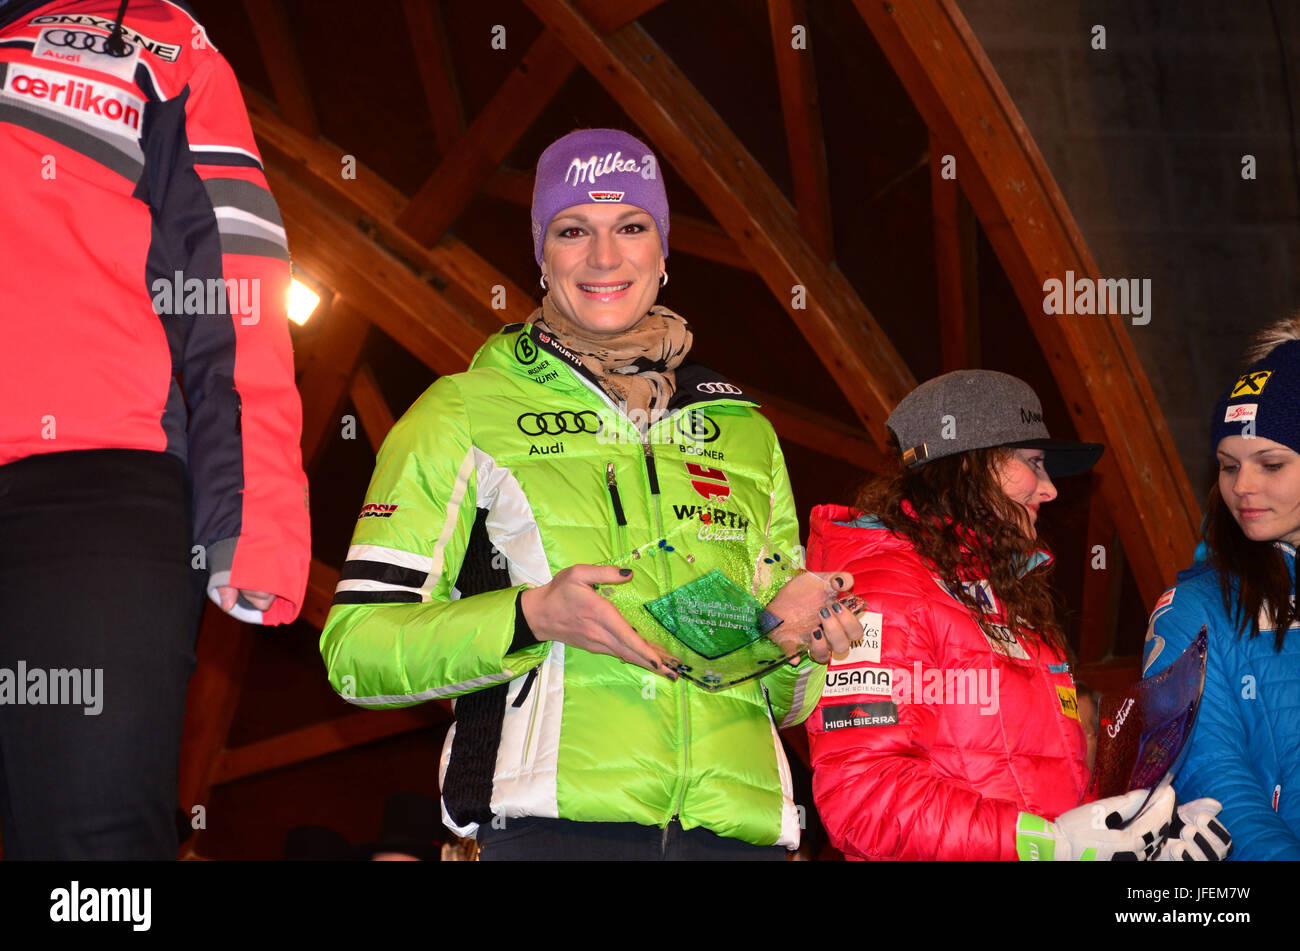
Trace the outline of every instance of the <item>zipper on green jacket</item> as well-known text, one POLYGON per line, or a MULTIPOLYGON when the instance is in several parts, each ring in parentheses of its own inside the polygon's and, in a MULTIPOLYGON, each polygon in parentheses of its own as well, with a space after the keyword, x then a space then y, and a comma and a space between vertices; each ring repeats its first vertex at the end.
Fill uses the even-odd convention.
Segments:
POLYGON ((629 554, 626 531, 627 521, 618 487, 614 461, 609 461, 606 466, 606 482, 615 518, 615 559, 621 559, 629 554))
MULTIPOLYGON (((668 821, 680 816, 688 780, 690 724, 689 703, 684 682, 679 680, 675 686, 678 696, 679 714, 682 730, 679 787, 672 815, 668 821)), ((656 531, 660 539, 666 539, 662 521, 660 487, 651 443, 648 430, 642 443, 656 531)), ((667 550, 661 549, 658 553, 665 594, 674 589, 667 550)), ((667 824, 664 829, 664 846, 666 849, 667 824)))
MULTIPOLYGON (((642 443, 650 491, 652 511, 657 535, 662 540, 666 540, 662 519, 660 489, 656 466, 648 431, 642 443)), ((661 569, 661 575, 665 593, 674 590, 671 568, 666 550, 662 549, 658 552, 661 569)))
MULTIPOLYGON (((529 722, 522 751, 520 764, 521 768, 528 764, 537 716, 541 698, 541 688, 537 687, 537 693, 533 695, 533 703, 529 716, 529 722)), ((539 667, 534 667, 529 672, 512 706, 517 709, 522 707, 539 677, 539 667)))

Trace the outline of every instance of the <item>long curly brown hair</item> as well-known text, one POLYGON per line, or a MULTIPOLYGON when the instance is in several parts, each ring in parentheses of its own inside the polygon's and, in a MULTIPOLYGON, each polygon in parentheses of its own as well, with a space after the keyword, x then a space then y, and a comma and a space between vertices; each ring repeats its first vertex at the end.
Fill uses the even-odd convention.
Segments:
POLYGON ((855 503, 859 510, 874 516, 895 535, 908 540, 927 565, 971 613, 977 624, 985 625, 984 609, 961 581, 986 578, 1012 632, 1030 641, 1048 644, 1069 656, 1069 649, 1061 629, 1055 592, 1049 581, 1051 565, 1022 573, 1022 567, 1046 545, 1024 534, 1028 516, 1022 506, 1005 496, 998 475, 1000 466, 1014 456, 1014 450, 1002 447, 968 451, 873 479, 861 488, 855 503), (904 509, 909 504, 914 515, 904 509))

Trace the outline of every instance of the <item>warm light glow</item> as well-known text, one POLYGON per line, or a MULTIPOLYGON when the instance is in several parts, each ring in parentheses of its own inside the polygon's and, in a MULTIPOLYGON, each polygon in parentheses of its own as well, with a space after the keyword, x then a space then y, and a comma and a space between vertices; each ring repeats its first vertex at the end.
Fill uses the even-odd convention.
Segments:
POLYGON ((288 311, 289 319, 300 326, 305 324, 316 308, 321 297, 295 278, 292 282, 289 292, 288 311))

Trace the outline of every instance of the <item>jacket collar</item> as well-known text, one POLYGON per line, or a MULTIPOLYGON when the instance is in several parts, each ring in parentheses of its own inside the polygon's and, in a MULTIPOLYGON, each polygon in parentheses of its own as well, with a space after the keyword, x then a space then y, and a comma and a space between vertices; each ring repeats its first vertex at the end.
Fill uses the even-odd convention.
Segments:
MULTIPOLYGON (((506 326, 488 340, 471 361, 470 368, 493 366, 537 378, 562 367, 569 372, 550 380, 578 378, 582 384, 608 399, 596 376, 587 369, 576 355, 534 324, 515 323, 506 326), (549 360, 550 365, 542 375, 528 372, 544 359, 549 360)), ((676 369, 677 386, 667 408, 667 416, 698 405, 729 404, 759 406, 759 402, 718 372, 689 359, 676 369)))
MULTIPOLYGON (((827 535, 839 529, 862 533, 855 543, 865 544, 869 550, 908 549, 912 547, 910 542, 892 534, 877 517, 845 506, 825 505, 814 508, 811 520, 812 533, 827 535)), ((1034 551, 1019 568, 1018 573, 1022 577, 1029 572, 1052 561, 1052 555, 1040 549, 1034 551)), ((910 517, 916 517, 911 505, 905 501, 904 510, 910 517)), ((967 537, 974 537, 973 531, 967 530, 960 533, 967 537)), ((977 580, 977 573, 972 573, 966 580, 977 580)))

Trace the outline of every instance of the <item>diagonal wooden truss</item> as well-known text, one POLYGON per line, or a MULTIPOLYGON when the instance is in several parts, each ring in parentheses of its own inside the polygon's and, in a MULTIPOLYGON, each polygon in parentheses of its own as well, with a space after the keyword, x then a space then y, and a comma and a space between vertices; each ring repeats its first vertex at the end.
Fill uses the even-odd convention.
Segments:
MULTIPOLYGON (((320 138, 311 102, 278 1, 248 3, 278 104, 245 89, 251 119, 298 266, 332 291, 299 375, 304 407, 303 456, 309 475, 344 400, 350 398, 376 449, 394 419, 360 353, 370 326, 376 325, 438 374, 462 370, 488 332, 533 312, 534 299, 447 230, 477 191, 527 205, 532 180, 500 163, 579 65, 603 85, 710 210, 718 225, 673 215, 673 249, 752 271, 763 280, 833 376, 864 428, 859 429, 787 400, 767 396, 764 407, 781 437, 872 470, 883 466, 884 419, 916 380, 835 263, 825 163, 810 51, 791 55, 791 26, 807 22, 804 0, 768 0, 788 149, 798 185, 792 206, 711 106, 636 21, 660 0, 525 0, 545 29, 482 113, 466 124, 434 2, 402 0, 414 43, 429 54, 419 70, 443 161, 410 199, 357 162, 351 178, 340 173, 348 153, 320 138), (804 287, 806 308, 791 304, 794 286, 804 287)), ((1121 541, 1144 598, 1152 601, 1190 553, 1198 516, 1196 505, 1148 382, 1121 325, 1101 318, 1070 323, 1041 316, 1041 282, 1067 269, 1097 277, 1096 265, 1023 122, 952 0, 855 0, 855 4, 931 130, 932 154, 954 153, 961 171, 959 187, 934 179, 934 220, 945 368, 977 364, 972 259, 976 216, 1014 286, 1082 436, 1110 447, 1094 481, 1088 544, 1121 541)), ((199 644, 200 663, 191 686, 180 789, 181 804, 205 802, 210 786, 450 718, 447 710, 362 712, 239 749, 225 748, 252 632, 209 607, 199 644)), ((1081 660, 1099 663, 1113 641, 1119 570, 1087 579, 1081 660)), ((318 628, 327 614, 338 570, 314 560, 302 618, 318 628)), ((1133 659, 1088 667, 1095 686, 1105 687, 1133 675, 1133 659)))

